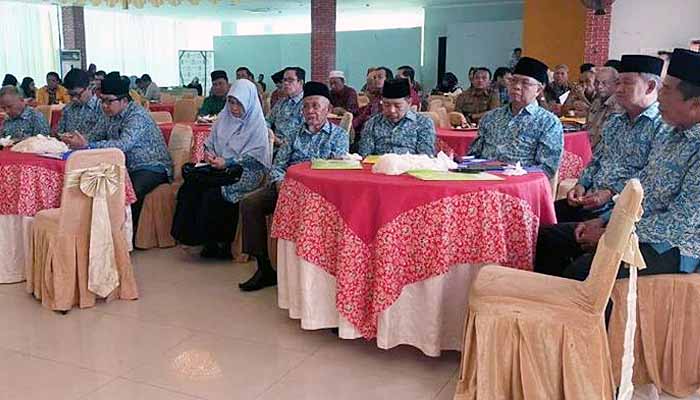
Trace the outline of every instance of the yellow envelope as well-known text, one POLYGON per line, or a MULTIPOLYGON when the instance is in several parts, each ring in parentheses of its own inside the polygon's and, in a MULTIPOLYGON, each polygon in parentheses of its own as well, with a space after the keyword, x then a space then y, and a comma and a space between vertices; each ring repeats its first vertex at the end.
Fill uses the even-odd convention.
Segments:
POLYGON ((412 171, 408 171, 407 174, 424 181, 502 181, 504 178, 491 174, 483 172, 477 173, 467 173, 449 172, 426 170, 416 170, 412 171))

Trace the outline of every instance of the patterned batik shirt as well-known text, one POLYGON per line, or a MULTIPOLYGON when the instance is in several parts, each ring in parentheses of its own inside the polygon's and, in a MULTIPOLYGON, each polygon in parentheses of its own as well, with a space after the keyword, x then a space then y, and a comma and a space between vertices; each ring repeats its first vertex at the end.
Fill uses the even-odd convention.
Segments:
POLYGON ((240 180, 235 184, 222 187, 222 196, 228 201, 234 204, 238 202, 248 193, 258 188, 261 184, 268 171, 266 167, 256 159, 245 154, 241 159, 234 159, 226 160, 226 166, 229 167, 236 165, 240 165, 243 170, 240 180))
POLYGON ((496 90, 488 89, 478 89, 471 87, 460 94, 455 101, 455 111, 462 113, 467 118, 473 122, 478 122, 478 119, 473 116, 475 114, 480 114, 498 107, 500 103, 499 95, 496 90))
POLYGON ((349 147, 349 135, 345 130, 327 121, 318 133, 311 132, 305 125, 297 131, 292 133, 285 142, 279 149, 275 155, 270 175, 270 182, 277 182, 283 180, 288 167, 302 162, 309 161, 315 158, 326 159, 336 159, 348 153, 349 147))
POLYGON ((497 160, 509 163, 519 162, 525 166, 540 167, 551 179, 558 170, 563 148, 563 128, 560 119, 534 102, 529 104, 516 115, 512 114, 510 105, 503 106, 487 113, 481 120, 478 136, 471 146, 468 154, 480 158, 497 160))
POLYGON ((433 120, 409 109, 404 117, 396 123, 391 122, 381 113, 374 116, 365 124, 359 143, 359 152, 362 157, 373 154, 425 154, 431 156, 435 155, 435 141, 436 135, 433 120))
POLYGON ((303 91, 294 97, 287 97, 277 102, 271 111, 268 120, 268 124, 273 129, 275 134, 278 139, 286 139, 292 134, 300 129, 304 123, 302 111, 303 103, 303 91))
POLYGON ((624 109, 617 103, 614 94, 606 99, 596 97, 590 107, 589 110, 584 128, 588 133, 591 149, 594 151, 599 142, 601 141, 603 128, 604 124, 612 113, 623 113, 624 109))
POLYGON ((106 117, 101 108, 101 102, 98 97, 93 95, 85 104, 76 103, 72 102, 63 108, 61 118, 58 125, 58 133, 64 133, 77 131, 85 136, 89 137, 99 122, 106 117))
POLYGON ((697 124, 686 130, 663 127, 658 133, 649 156, 648 164, 640 173, 639 177, 645 193, 643 204, 644 214, 635 228, 641 242, 650 243, 660 254, 672 248, 679 248, 681 256, 680 270, 684 272, 694 272, 700 262, 700 208, 697 203, 700 198, 700 124, 697 124))
POLYGON ((155 122, 146 110, 132 101, 125 109, 115 116, 105 118, 96 126, 93 134, 89 140, 88 147, 93 149, 100 148, 118 148, 125 154, 127 170, 130 172, 143 169, 158 172, 167 172, 168 176, 172 176, 173 165, 162 133, 155 122))
POLYGON ((638 175, 639 171, 647 164, 649 155, 655 136, 663 124, 657 101, 645 110, 632 122, 626 113, 612 114, 606 122, 603 128, 603 139, 596 148, 591 161, 580 177, 578 183, 588 190, 610 189, 615 193, 619 193, 623 190, 627 180, 638 175))
POLYGON ((9 118, 4 121, 2 132, 2 136, 9 136, 15 140, 22 140, 40 134, 47 136, 50 134, 50 129, 49 124, 43 114, 35 109, 28 106, 25 107, 21 114, 15 118, 9 118))

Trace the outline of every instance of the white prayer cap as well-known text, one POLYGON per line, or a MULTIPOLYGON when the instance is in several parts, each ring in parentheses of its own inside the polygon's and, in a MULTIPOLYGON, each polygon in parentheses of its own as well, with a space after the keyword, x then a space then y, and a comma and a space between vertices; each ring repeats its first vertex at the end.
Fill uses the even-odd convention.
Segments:
POLYGON ((331 71, 329 75, 329 78, 340 78, 345 79, 345 76, 343 71, 335 70, 336 71, 331 71))

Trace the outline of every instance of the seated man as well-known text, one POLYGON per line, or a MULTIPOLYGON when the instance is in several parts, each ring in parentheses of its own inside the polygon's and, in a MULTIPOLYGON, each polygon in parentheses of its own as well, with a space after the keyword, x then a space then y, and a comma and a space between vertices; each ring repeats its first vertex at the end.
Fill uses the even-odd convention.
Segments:
POLYGON ((567 193, 567 198, 554 202, 558 223, 579 222, 594 218, 612 207, 612 195, 621 192, 627 180, 637 175, 646 164, 655 134, 663 122, 659 110, 657 99, 661 81, 660 75, 664 62, 659 58, 642 55, 622 55, 621 69, 616 95, 624 113, 612 114, 606 122, 603 129, 603 139, 596 149, 593 158, 580 177, 576 186, 567 193))
POLYGON ((47 136, 50 134, 50 128, 47 120, 42 113, 33 108, 27 106, 21 97, 18 90, 15 86, 5 86, 0 89, 0 109, 5 112, 7 116, 0 132, 2 137, 9 136, 15 140, 20 140, 40 134, 47 136))
POLYGON ((357 145, 361 137, 357 135, 362 132, 365 124, 369 119, 381 111, 382 91, 385 81, 389 79, 393 79, 393 74, 391 70, 385 67, 379 67, 372 70, 369 74, 367 90, 367 94, 370 100, 370 103, 360 108, 358 114, 353 120, 353 128, 356 134, 354 146, 350 146, 354 153, 357 145))
POLYGON ((37 90, 36 97, 37 105, 45 105, 66 104, 70 102, 70 98, 68 95, 66 88, 60 85, 60 76, 55 72, 49 72, 46 77, 47 85, 37 90))
POLYGON ((284 69, 283 80, 283 89, 286 97, 279 101, 272 109, 268 118, 268 124, 275 133, 275 147, 279 147, 286 138, 292 135, 300 129, 303 124, 303 116, 302 112, 303 102, 303 91, 305 79, 305 70, 299 67, 288 67, 284 69))
POLYGON ((565 93, 571 91, 571 86, 568 75, 569 70, 568 66, 564 64, 559 64, 554 69, 552 82, 545 86, 544 94, 548 108, 557 115, 559 115, 561 111, 561 102, 560 97, 565 93))
POLYGON ((420 110, 423 93, 423 89, 419 82, 416 82, 415 77, 415 72, 414 68, 408 65, 405 65, 398 68, 396 74, 396 78, 400 78, 407 79, 410 85, 410 94, 411 106, 416 106, 420 110))
POLYGON ((88 138, 92 136, 95 127, 105 116, 102 110, 99 98, 95 95, 90 87, 88 73, 81 69, 72 69, 66 75, 64 81, 65 86, 71 99, 71 103, 64 108, 58 126, 58 134, 71 133, 79 133, 88 138))
POLYGON ((273 108, 277 102, 281 100, 285 97, 284 93, 283 86, 284 71, 279 71, 271 75, 271 79, 275 85, 275 89, 273 91, 270 95, 270 107, 273 108))
POLYGON ((264 91, 263 87, 256 81, 254 75, 249 68, 245 67, 239 67, 236 71, 236 79, 240 80, 241 79, 246 79, 252 82, 256 87, 257 92, 259 101, 262 107, 264 103, 263 97, 264 91))
POLYGON ((277 277, 270 261, 267 246, 268 239, 266 217, 274 212, 280 187, 286 172, 290 166, 316 158, 329 159, 339 158, 348 152, 348 133, 341 128, 328 122, 327 117, 330 110, 329 90, 324 83, 310 81, 303 86, 303 109, 304 123, 298 130, 291 132, 275 155, 267 185, 244 198, 239 205, 242 224, 242 242, 243 252, 252 256, 257 260, 257 270, 254 276, 238 286, 242 291, 253 291, 276 285, 277 277))
POLYGON ((596 73, 592 64, 583 64, 580 68, 580 73, 579 82, 572 90, 566 101, 562 106, 561 111, 561 116, 566 116, 585 117, 596 95, 595 81, 596 73))
POLYGON ((140 79, 139 86, 142 95, 147 101, 152 102, 156 102, 160 101, 160 89, 152 80, 149 74, 143 74, 140 79))
POLYGON ((597 69, 595 82, 596 92, 596 96, 589 110, 584 128, 588 133, 591 149, 594 151, 602 136, 602 129, 605 122, 612 113, 620 113, 625 111, 619 105, 614 94, 616 89, 618 78, 618 70, 611 67, 602 67, 597 69))
POLYGON ((510 163, 520 162, 523 166, 540 167, 548 177, 552 178, 558 170, 563 148, 563 129, 558 117, 537 104, 536 100, 548 83, 547 66, 536 59, 523 56, 514 70, 509 87, 510 103, 489 112, 481 119, 478 136, 471 146, 468 154, 480 158, 497 160, 510 163))
POLYGON ((460 112, 466 117, 467 121, 474 123, 478 123, 485 113, 498 107, 500 103, 499 95, 497 91, 491 88, 490 82, 491 76, 490 70, 486 68, 481 67, 476 69, 472 81, 472 86, 460 94, 455 101, 455 111, 460 112))
POLYGON ((101 105, 106 116, 95 128, 89 140, 80 133, 70 133, 63 136, 63 140, 73 149, 117 148, 124 152, 126 159, 126 165, 137 199, 136 203, 132 204, 132 212, 134 232, 136 232, 141 209, 145 196, 162 183, 167 183, 172 175, 173 165, 162 133, 148 111, 133 102, 129 96, 129 80, 121 77, 118 72, 109 73, 102 83, 101 105))
POLYGON ((197 114, 201 116, 208 115, 218 115, 223 109, 227 100, 226 96, 230 87, 226 71, 221 70, 214 70, 210 75, 212 82, 211 92, 209 96, 205 98, 197 114))
POLYGON ((352 87, 345 85, 345 76, 343 71, 331 71, 329 76, 330 90, 330 98, 334 114, 341 115, 349 111, 353 116, 357 115, 359 111, 358 98, 357 92, 352 87))
MULTIPOLYGON (((638 175, 645 193, 642 216, 636 227, 641 252, 647 268, 639 271, 640 275, 695 272, 700 262, 700 208, 696 205, 700 194, 700 102, 700 53, 677 48, 672 56, 664 83, 659 92, 659 100, 662 117, 668 125, 661 125, 657 132, 646 165, 638 175)), ((575 225, 569 224, 555 225, 539 232, 536 271, 582 280, 588 276, 597 242, 604 231, 610 212, 598 218, 575 225)), ((618 279, 629 276, 628 268, 619 268, 618 279)))
MULTIPOLYGON (((106 72, 102 70, 100 70, 95 73, 94 77, 94 81, 92 83, 94 86, 94 92, 98 97, 101 93, 101 85, 106 76, 106 72)), ((137 78, 136 83, 137 83, 141 80, 137 78)))
POLYGON ((435 155, 435 128, 432 120, 411 110, 409 82, 405 79, 388 80, 383 87, 382 112, 374 116, 365 124, 359 144, 359 154, 363 156, 374 154, 385 154, 389 153, 402 154, 425 154, 431 156, 435 155))

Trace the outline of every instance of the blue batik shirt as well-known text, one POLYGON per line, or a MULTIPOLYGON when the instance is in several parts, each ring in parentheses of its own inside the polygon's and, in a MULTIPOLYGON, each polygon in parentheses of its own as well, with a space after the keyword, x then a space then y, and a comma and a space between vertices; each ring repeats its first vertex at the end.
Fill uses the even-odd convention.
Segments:
POLYGON ((334 159, 339 158, 347 153, 349 149, 349 135, 345 130, 327 121, 318 133, 313 133, 309 131, 305 124, 298 131, 294 132, 288 137, 286 141, 279 149, 275 155, 270 175, 270 182, 276 182, 283 180, 288 167, 302 162, 309 161, 315 158, 326 159, 334 159))
POLYGON ((561 123, 555 115, 533 102, 524 107, 517 115, 513 115, 510 105, 500 107, 489 112, 481 118, 478 136, 471 146, 468 154, 485 159, 492 159, 510 163, 520 162, 524 166, 540 167, 550 178, 554 176, 558 169, 563 149, 563 128, 561 123))
POLYGON ((363 157, 372 154, 424 154, 432 156, 435 154, 435 139, 436 135, 433 121, 429 118, 409 110, 403 118, 396 123, 392 122, 381 113, 375 115, 366 122, 359 140, 359 152, 363 157))
POLYGON ((292 134, 300 129, 304 123, 302 110, 303 104, 303 91, 297 95, 292 97, 287 97, 277 102, 272 109, 268 118, 268 124, 274 131, 276 137, 282 140, 286 139, 292 134))
POLYGON ((35 109, 28 106, 25 107, 21 114, 15 118, 9 118, 4 121, 2 136, 11 136, 12 139, 21 140, 40 134, 47 136, 50 134, 50 129, 49 124, 43 114, 35 109))
POLYGON ((146 110, 132 101, 128 106, 117 115, 105 118, 98 123, 88 143, 88 148, 118 148, 125 154, 127 171, 146 170, 157 172, 167 172, 168 176, 172 176, 173 165, 162 133, 155 122, 146 110))
POLYGON ((226 160, 226 166, 230 167, 234 165, 240 165, 243 170, 240 180, 235 184, 222 187, 222 194, 225 199, 232 203, 237 203, 248 193, 258 188, 269 170, 258 160, 248 155, 244 155, 239 159, 232 159, 226 160))
POLYGON ((639 171, 647 164, 650 151, 656 134, 663 123, 657 101, 641 113, 634 121, 625 113, 612 114, 603 125, 601 142, 596 146, 592 159, 577 182, 588 190, 610 189, 615 193, 620 193, 623 189, 627 180, 638 175, 639 171))
POLYGON ((58 127, 58 133, 64 133, 77 131, 89 140, 95 127, 100 121, 106 117, 101 108, 101 102, 99 98, 94 95, 84 104, 73 102, 65 106, 62 111, 62 115, 58 127))

